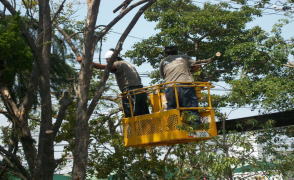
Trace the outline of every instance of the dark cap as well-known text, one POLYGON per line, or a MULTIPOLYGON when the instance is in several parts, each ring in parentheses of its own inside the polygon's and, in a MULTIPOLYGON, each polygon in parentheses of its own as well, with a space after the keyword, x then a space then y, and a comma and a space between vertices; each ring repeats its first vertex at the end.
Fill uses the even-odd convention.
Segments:
POLYGON ((178 50, 177 46, 166 46, 164 49, 164 53, 167 55, 177 55, 178 54, 178 50))

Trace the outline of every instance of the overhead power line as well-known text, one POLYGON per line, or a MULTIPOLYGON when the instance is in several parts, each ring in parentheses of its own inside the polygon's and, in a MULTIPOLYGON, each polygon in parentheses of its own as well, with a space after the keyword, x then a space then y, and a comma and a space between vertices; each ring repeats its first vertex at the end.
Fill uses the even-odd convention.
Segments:
MULTIPOLYGON (((141 40, 146 40, 143 38, 131 35, 127 35, 127 37, 129 37, 141 40)), ((113 31, 112 30, 109 32, 116 34, 122 35, 124 33, 113 31)))

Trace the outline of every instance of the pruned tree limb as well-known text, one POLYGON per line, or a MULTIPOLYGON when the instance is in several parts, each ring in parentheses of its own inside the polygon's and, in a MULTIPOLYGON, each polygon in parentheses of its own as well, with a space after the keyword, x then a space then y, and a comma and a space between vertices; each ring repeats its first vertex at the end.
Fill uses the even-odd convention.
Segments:
POLYGON ((95 27, 99 10, 100 0, 87 0, 87 17, 84 35, 83 54, 83 60, 81 64, 81 69, 79 74, 77 94, 78 98, 76 122, 76 126, 79 126, 75 130, 75 145, 73 153, 74 160, 73 162, 72 179, 86 179, 86 168, 88 160, 87 159, 88 155, 89 135, 89 127, 87 113, 88 96, 90 85, 90 80, 92 76, 92 64, 94 53, 95 48, 95 44, 93 40, 95 32, 95 27))
POLYGON ((14 116, 14 120, 18 120, 21 115, 18 108, 16 104, 13 100, 9 90, 6 86, 2 86, 1 88, 0 86, 0 93, 5 106, 9 113, 10 114, 14 116))
POLYGON ((24 153, 28 163, 30 170, 33 171, 34 164, 36 156, 36 150, 34 145, 34 141, 29 130, 28 125, 26 114, 24 111, 20 111, 15 103, 12 99, 9 91, 7 87, 1 87, 0 89, 0 93, 5 106, 9 113, 9 116, 11 116, 11 119, 16 126, 19 130, 19 132, 18 136, 20 137, 23 147, 24 153))

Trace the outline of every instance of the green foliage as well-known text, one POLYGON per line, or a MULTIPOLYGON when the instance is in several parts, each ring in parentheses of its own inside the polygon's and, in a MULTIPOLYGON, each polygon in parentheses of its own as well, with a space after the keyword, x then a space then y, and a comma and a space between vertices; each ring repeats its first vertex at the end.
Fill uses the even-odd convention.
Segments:
POLYGON ((1 82, 11 85, 14 81, 16 77, 16 74, 22 74, 22 76, 19 76, 21 82, 23 76, 27 76, 30 72, 32 67, 33 57, 30 49, 24 39, 19 29, 19 23, 20 17, 6 17, 0 19, 0 76, 1 82))
POLYGON ((213 56, 215 52, 219 51, 223 53, 223 57, 216 62, 203 68, 203 73, 216 81, 219 77, 230 76, 237 73, 242 62, 234 60, 231 56, 231 53, 237 54, 244 49, 243 45, 247 45, 249 49, 253 49, 254 40, 256 36, 262 33, 262 30, 256 28, 251 30, 246 30, 246 24, 252 20, 254 15, 259 15, 259 10, 245 6, 239 10, 232 10, 228 4, 221 3, 216 5, 205 3, 202 8, 189 1, 179 0, 177 1, 165 0, 160 0, 152 8, 145 13, 145 17, 150 21, 157 21, 156 29, 160 31, 156 35, 134 45, 134 50, 126 52, 126 55, 134 59, 137 64, 144 62, 149 62, 153 67, 157 68, 158 64, 163 57, 162 47, 167 45, 176 44, 182 53, 201 59, 207 58, 213 56), (229 53, 230 50, 234 52, 229 53), (238 48, 238 46, 243 48, 238 48))
MULTIPOLYGON (((282 64, 286 64, 291 54, 293 54, 293 42, 284 40, 281 35, 281 28, 289 22, 284 20, 277 24, 273 28, 271 36, 267 35, 263 35, 257 38, 256 43, 251 45, 255 50, 248 51, 258 56, 239 58, 244 62, 240 79, 236 79, 230 82, 233 90, 229 99, 227 101, 240 106, 247 104, 254 105, 251 107, 261 107, 267 110, 275 110, 284 111, 293 109, 293 100, 294 94, 292 90, 293 88, 293 82, 294 72, 292 68, 287 68, 282 64)), ((236 59, 240 56, 235 56, 231 53, 232 57, 236 59)), ((247 52, 245 48, 242 52, 247 52)))

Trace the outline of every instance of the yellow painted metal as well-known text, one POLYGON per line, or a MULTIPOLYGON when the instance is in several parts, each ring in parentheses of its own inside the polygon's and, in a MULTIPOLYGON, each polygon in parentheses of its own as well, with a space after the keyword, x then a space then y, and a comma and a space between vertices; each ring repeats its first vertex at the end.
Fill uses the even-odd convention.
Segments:
MULTIPOLYGON (((141 115, 139 116, 134 116, 127 118, 123 118, 123 127, 124 145, 137 147, 171 145, 180 143, 195 142, 209 139, 217 135, 214 110, 211 106, 210 90, 211 84, 206 82, 196 82, 191 86, 195 87, 196 92, 198 98, 202 97, 201 91, 206 90, 208 98, 203 98, 208 101, 207 106, 195 107, 178 107, 177 109, 165 110, 165 106, 164 103, 166 102, 163 91, 165 83, 155 86, 143 88, 148 92, 152 109, 152 114, 141 115), (183 122, 182 112, 186 110, 198 110, 201 116, 202 124, 198 127, 203 127, 190 130, 188 125, 183 122)), ((179 82, 173 84, 174 87, 180 87, 179 82)), ((179 101, 177 97, 176 99, 177 103, 179 101)), ((140 89, 141 93, 142 89, 140 89)))

